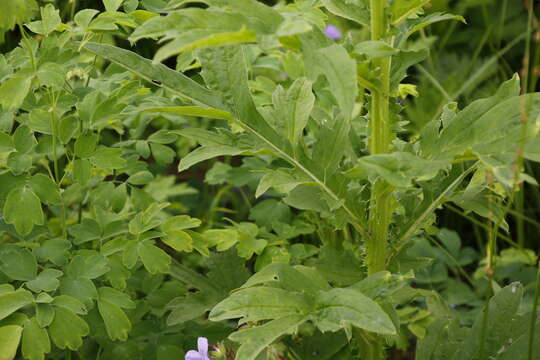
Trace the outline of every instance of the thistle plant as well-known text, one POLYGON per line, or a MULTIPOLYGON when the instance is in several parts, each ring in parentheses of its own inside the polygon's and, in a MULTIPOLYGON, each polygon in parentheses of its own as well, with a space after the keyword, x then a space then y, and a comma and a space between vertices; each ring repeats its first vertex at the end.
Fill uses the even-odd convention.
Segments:
POLYGON ((204 9, 183 1, 159 2, 103 0, 104 12, 84 8, 65 21, 51 3, 41 8, 37 19, 29 8, 0 27, 1 31, 21 26, 22 45, 0 59, 0 204, 2 208, 0 256, 0 358, 14 359, 19 348, 25 359, 68 358, 77 350, 82 358, 161 358, 209 359, 208 344, 226 340, 238 360, 271 358, 383 360, 391 347, 406 347, 411 338, 418 337, 416 359, 501 359, 540 356, 536 316, 539 290, 527 311, 520 283, 498 284, 494 266, 518 260, 533 267, 526 253, 497 253, 498 240, 509 228, 505 216, 523 182, 536 183, 525 171, 524 161, 540 161, 539 94, 521 94, 518 75, 506 80, 491 96, 473 101, 461 109, 452 98, 414 135, 402 115, 405 99, 420 95, 410 77, 414 67, 427 58, 430 44, 422 39, 431 24, 466 21, 458 15, 424 11, 426 0, 307 0, 268 6, 254 0, 204 0, 204 9), (487 295, 471 325, 462 322, 436 292, 411 285, 429 264, 421 253, 435 237, 444 245, 435 264, 445 271, 467 263, 467 252, 451 232, 437 228, 437 210, 444 205, 455 206, 482 219, 489 231, 481 283, 487 295), (152 39, 159 43, 152 60, 113 44, 113 36, 135 44, 152 39), (209 164, 204 181, 220 190, 177 180, 198 175, 194 170, 209 164))

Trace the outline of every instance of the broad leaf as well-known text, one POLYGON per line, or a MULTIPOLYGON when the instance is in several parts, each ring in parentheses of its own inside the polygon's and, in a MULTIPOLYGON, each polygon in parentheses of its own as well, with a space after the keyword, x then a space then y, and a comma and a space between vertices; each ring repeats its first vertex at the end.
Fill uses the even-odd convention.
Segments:
POLYGON ((30 250, 14 245, 5 245, 0 247, 0 271, 7 275, 10 278, 16 280, 21 280, 25 281, 34 279, 37 274, 37 262, 35 256, 30 250))
POLYGON ((109 45, 93 43, 86 43, 83 47, 87 50, 117 64, 122 67, 134 73, 144 79, 151 82, 157 82, 165 88, 184 97, 189 98, 198 103, 206 105, 214 108, 223 109, 223 106, 219 97, 186 76, 171 69, 161 64, 153 64, 151 60, 148 60, 130 51, 109 45))
POLYGON ((63 307, 56 307, 54 319, 49 328, 49 332, 53 342, 58 348, 76 350, 83 344, 83 338, 89 334, 89 326, 83 319, 70 310, 63 307))
POLYGON ((47 330, 41 327, 35 317, 24 323, 24 328, 22 338, 22 352, 25 358, 31 360, 45 360, 45 355, 51 351, 50 340, 47 330))
POLYGON ((273 320, 261 326, 233 333, 230 337, 231 340, 242 343, 236 355, 238 359, 252 360, 256 359, 259 353, 282 335, 289 334, 296 331, 297 327, 307 320, 303 315, 297 315, 273 320))
POLYGON ((383 334, 395 334, 396 330, 392 321, 379 305, 372 300, 356 290, 337 288, 324 292, 320 293, 317 299, 317 310, 315 314, 317 325, 323 332, 328 330, 335 331, 342 329, 344 325, 350 325, 373 332, 383 334))
POLYGON ((3 211, 7 223, 13 224, 18 232, 22 235, 26 235, 30 233, 35 225, 42 225, 44 221, 40 200, 30 188, 26 187, 20 187, 9 191, 3 211))
POLYGON ((14 359, 19 345, 23 328, 17 325, 8 325, 6 326, 0 327, 0 359, 5 360, 10 360, 14 359))
POLYGON ((298 292, 293 292, 271 287, 255 287, 239 290, 215 306, 212 310, 209 317, 213 321, 217 321, 229 319, 242 318, 242 322, 263 320, 268 319, 274 319, 301 314, 307 315, 310 311, 312 307, 312 300, 308 297, 298 292))
POLYGON ((31 293, 25 290, 19 290, 2 293, 0 295, 0 320, 5 318, 14 312, 23 307, 31 303, 33 300, 31 293))

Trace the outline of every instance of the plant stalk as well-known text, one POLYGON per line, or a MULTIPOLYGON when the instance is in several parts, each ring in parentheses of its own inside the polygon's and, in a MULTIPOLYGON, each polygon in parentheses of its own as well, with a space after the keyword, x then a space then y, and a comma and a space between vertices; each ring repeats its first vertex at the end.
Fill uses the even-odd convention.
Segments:
MULTIPOLYGON (((366 241, 367 251, 368 272, 372 274, 385 269, 388 232, 392 210, 391 190, 388 184, 382 181, 378 181, 373 185, 370 203, 370 210, 368 227, 371 235, 366 241)), ((382 57, 374 60, 374 64, 380 71, 381 86, 371 94, 371 108, 369 149, 371 154, 383 154, 389 152, 391 140, 391 131, 389 117, 390 68, 392 62, 390 57, 382 57)), ((371 40, 384 40, 387 33, 387 26, 385 12, 386 0, 371 0, 371 40)))
POLYGON ((537 263, 537 274, 535 291, 534 296, 532 309, 531 316, 531 321, 529 331, 528 355, 528 360, 533 360, 534 351, 534 347, 535 343, 534 343, 536 328, 537 316, 537 312, 540 295, 540 260, 537 263))

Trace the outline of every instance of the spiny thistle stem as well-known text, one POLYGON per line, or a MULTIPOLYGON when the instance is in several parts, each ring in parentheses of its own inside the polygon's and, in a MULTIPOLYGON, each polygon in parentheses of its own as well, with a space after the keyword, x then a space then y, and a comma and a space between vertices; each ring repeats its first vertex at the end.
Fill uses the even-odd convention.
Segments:
MULTIPOLYGON (((391 195, 388 184, 383 181, 379 181, 373 185, 370 203, 369 227, 371 238, 366 240, 367 252, 368 272, 372 274, 385 269, 386 251, 389 225, 391 220, 391 195)), ((369 149, 371 154, 383 154, 389 152, 391 140, 391 133, 389 119, 390 66, 391 62, 391 57, 382 57, 374 60, 375 67, 379 69, 381 84, 379 88, 371 94, 370 128, 369 149)), ((387 27, 385 11, 386 0, 371 0, 371 40, 384 40, 387 33, 387 27)))

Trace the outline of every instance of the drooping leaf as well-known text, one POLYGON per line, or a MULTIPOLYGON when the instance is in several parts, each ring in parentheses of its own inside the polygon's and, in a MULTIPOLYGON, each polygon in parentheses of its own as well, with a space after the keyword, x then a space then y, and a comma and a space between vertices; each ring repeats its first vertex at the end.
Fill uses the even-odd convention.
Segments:
POLYGON ((409 17, 417 14, 422 11, 422 7, 428 3, 429 3, 429 0, 397 0, 392 3, 389 9, 391 16, 391 22, 393 25, 397 25, 409 17))
POLYGON ((219 109, 224 109, 220 98, 188 77, 161 64, 153 64, 151 60, 146 59, 130 51, 122 49, 109 45, 93 43, 85 43, 84 48, 89 51, 117 64, 122 67, 134 73, 144 79, 151 82, 157 82, 165 88, 182 96, 193 100, 197 103, 219 109))
POLYGON ((19 290, 2 293, 0 295, 0 320, 5 318, 14 312, 23 307, 31 303, 33 300, 31 293, 25 290, 19 290))
POLYGON ((423 159, 407 152, 395 152, 390 154, 383 154, 371 155, 360 158, 356 167, 352 169, 347 173, 351 176, 358 176, 362 177, 373 176, 379 176, 391 185, 398 187, 410 187, 413 180, 418 181, 425 181, 430 180, 435 177, 440 170, 449 165, 449 163, 442 161, 436 161, 423 159))
POLYGON ((192 166, 200 162, 220 156, 233 156, 238 155, 244 152, 245 150, 233 147, 220 145, 214 146, 202 146, 193 151, 181 159, 179 166, 178 171, 183 171, 188 169, 192 166))
POLYGON ((267 287, 255 287, 241 290, 236 292, 215 306, 210 313, 210 320, 217 321, 228 319, 241 318, 245 321, 255 321, 267 319, 273 319, 300 314, 309 312, 311 305, 308 297, 296 292, 292 292, 280 289, 267 287))
POLYGON ((356 1, 340 0, 323 0, 323 5, 332 13, 341 17, 352 20, 356 22, 361 25, 368 26, 370 22, 370 17, 369 2, 365 0, 356 1))
POLYGON ((281 336, 295 331, 299 325, 306 321, 305 317, 301 315, 297 315, 273 320, 261 326, 233 333, 230 337, 231 340, 238 342, 242 344, 238 350, 237 357, 239 359, 252 360, 256 359, 260 352, 281 336))
POLYGON ((394 325, 390 318, 379 305, 358 291, 350 289, 336 288, 322 293, 320 293, 317 299, 318 309, 315 314, 318 328, 323 332, 327 330, 334 331, 340 330, 345 325, 350 325, 373 332, 383 334, 395 334, 396 330, 394 325))
POLYGON ((364 41, 359 43, 355 45, 354 52, 364 55, 369 59, 372 59, 382 57, 392 56, 398 53, 400 51, 394 48, 387 43, 383 41, 364 41))

